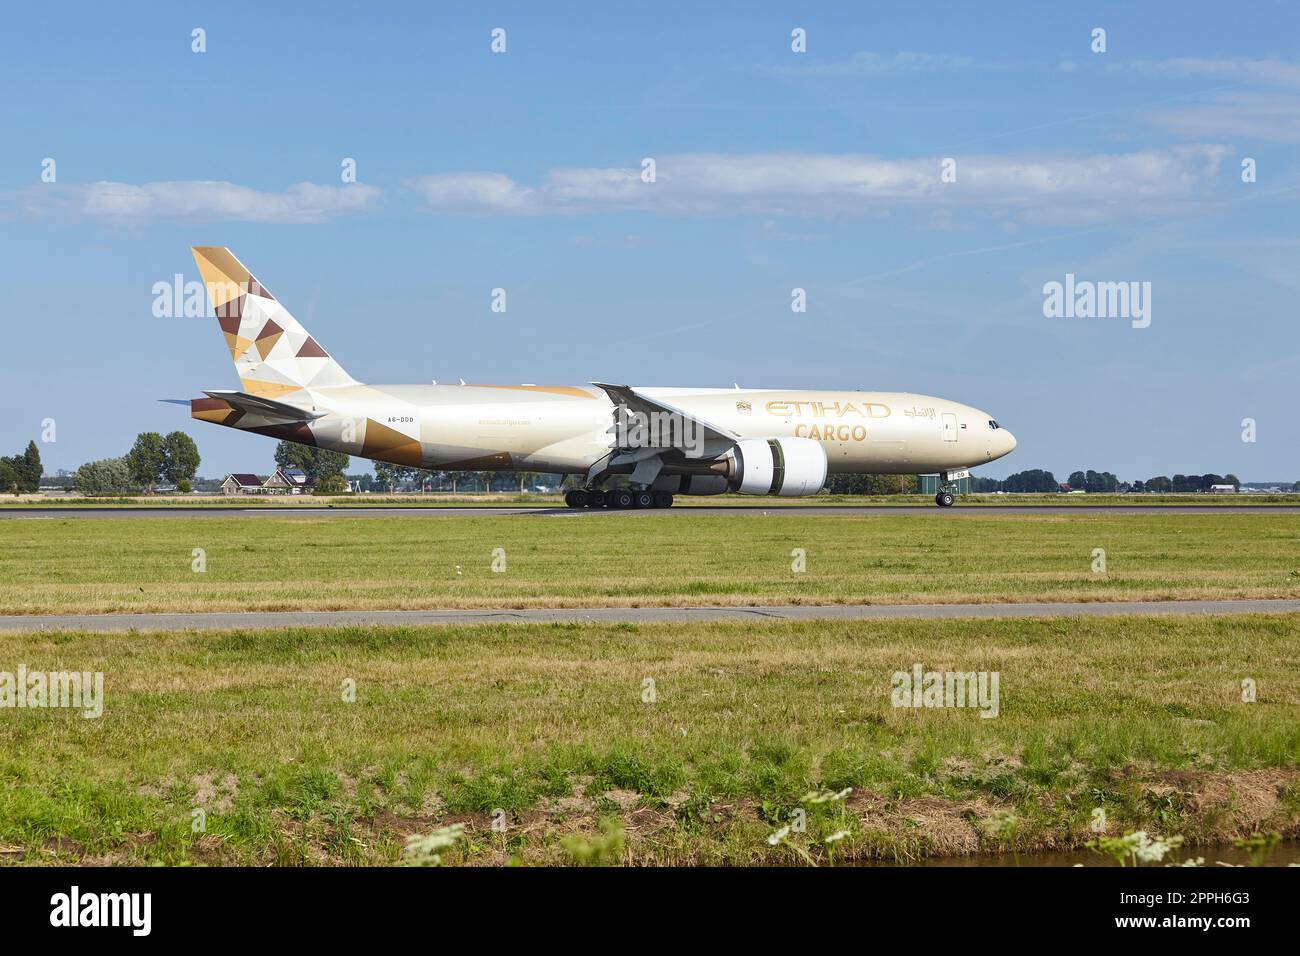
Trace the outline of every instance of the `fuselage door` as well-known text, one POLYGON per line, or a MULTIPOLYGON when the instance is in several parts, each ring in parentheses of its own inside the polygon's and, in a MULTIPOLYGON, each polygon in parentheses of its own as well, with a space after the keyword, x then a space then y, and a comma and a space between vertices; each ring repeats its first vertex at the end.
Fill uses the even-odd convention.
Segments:
POLYGON ((941 413, 942 430, 942 434, 944 442, 956 442, 958 433, 957 422, 955 413, 941 413))

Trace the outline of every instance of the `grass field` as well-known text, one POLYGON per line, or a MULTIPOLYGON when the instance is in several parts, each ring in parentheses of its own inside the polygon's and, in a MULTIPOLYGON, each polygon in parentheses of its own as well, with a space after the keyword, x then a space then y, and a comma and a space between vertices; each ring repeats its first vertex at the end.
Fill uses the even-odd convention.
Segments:
POLYGON ((0 667, 104 672, 104 710, 97 720, 65 710, 10 710, 0 718, 0 859, 14 862, 311 864, 396 862, 407 836, 459 821, 467 834, 445 858, 449 863, 759 863, 865 859, 912 860, 931 855, 1081 846, 1100 807, 1112 835, 1135 829, 1185 836, 1194 855, 1215 859, 1207 844, 1256 832, 1300 833, 1300 616, 1051 620, 653 626, 499 626, 127 635, 6 635, 0 667), (919 664, 931 670, 998 671, 999 716, 983 719, 977 710, 891 708, 891 675, 919 664), (766 840, 803 806, 808 825, 773 847, 766 840), (845 789, 844 798, 817 804, 807 793, 845 789), (1258 700, 1242 702, 1242 679, 1257 681, 1258 700), (355 681, 355 701, 343 700, 347 680, 355 681))
POLYGON ((1300 597, 1300 515, 1240 512, 1219 514, 1014 514, 991 512, 953 516, 668 515, 371 517, 53 519, 0 521, 0 613, 386 608, 884 603, 1300 597), (806 551, 806 572, 792 571, 795 548, 806 551), (505 571, 492 571, 494 549, 504 550, 505 571), (1105 572, 1094 571, 1095 549, 1105 550, 1105 572), (202 549, 206 572, 194 572, 195 549, 202 549))

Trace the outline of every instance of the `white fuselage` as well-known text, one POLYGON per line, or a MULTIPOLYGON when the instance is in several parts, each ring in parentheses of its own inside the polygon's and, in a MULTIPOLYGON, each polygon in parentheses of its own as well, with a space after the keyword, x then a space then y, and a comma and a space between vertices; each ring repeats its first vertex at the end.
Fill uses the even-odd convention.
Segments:
MULTIPOLYGON (((359 385, 314 390, 312 409, 327 414, 311 426, 318 444, 350 454, 433 469, 518 470, 573 473, 585 471, 612 450, 614 402, 597 386, 359 385), (396 434, 386 444, 403 449, 396 453, 347 429, 348 422, 375 421, 396 434)), ((1015 448, 1015 438, 981 410, 941 398, 894 392, 636 387, 637 392, 747 439, 808 438, 823 444, 829 473, 929 473, 966 468, 999 459, 1015 448)), ((688 463, 665 470, 694 470, 688 463)))

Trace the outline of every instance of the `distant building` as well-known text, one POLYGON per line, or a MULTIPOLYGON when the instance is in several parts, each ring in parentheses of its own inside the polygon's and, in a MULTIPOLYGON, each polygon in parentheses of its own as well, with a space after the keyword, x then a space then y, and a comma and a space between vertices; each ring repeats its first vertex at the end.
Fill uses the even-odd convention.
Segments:
POLYGON ((221 493, 228 495, 243 494, 257 494, 262 492, 263 481, 256 475, 249 473, 233 473, 223 480, 220 486, 221 493))
POLYGON ((1230 484, 1215 484, 1210 486, 1209 491, 1212 493, 1237 493, 1237 487, 1230 484))
POLYGON ((309 490, 310 482, 306 474, 302 470, 280 468, 262 484, 263 491, 274 494, 300 494, 309 490))

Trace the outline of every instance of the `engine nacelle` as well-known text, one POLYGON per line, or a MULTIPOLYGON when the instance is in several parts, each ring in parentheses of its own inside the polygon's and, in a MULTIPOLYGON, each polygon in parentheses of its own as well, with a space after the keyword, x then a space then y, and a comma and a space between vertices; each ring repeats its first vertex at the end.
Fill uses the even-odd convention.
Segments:
POLYGON ((652 490, 692 496, 703 496, 721 494, 728 490, 728 479, 721 475, 697 475, 686 474, 662 476, 653 483, 652 490))
POLYGON ((750 495, 809 496, 819 493, 825 482, 827 473, 827 457, 823 444, 810 438, 772 438, 740 440, 728 454, 728 477, 731 490, 750 495))

